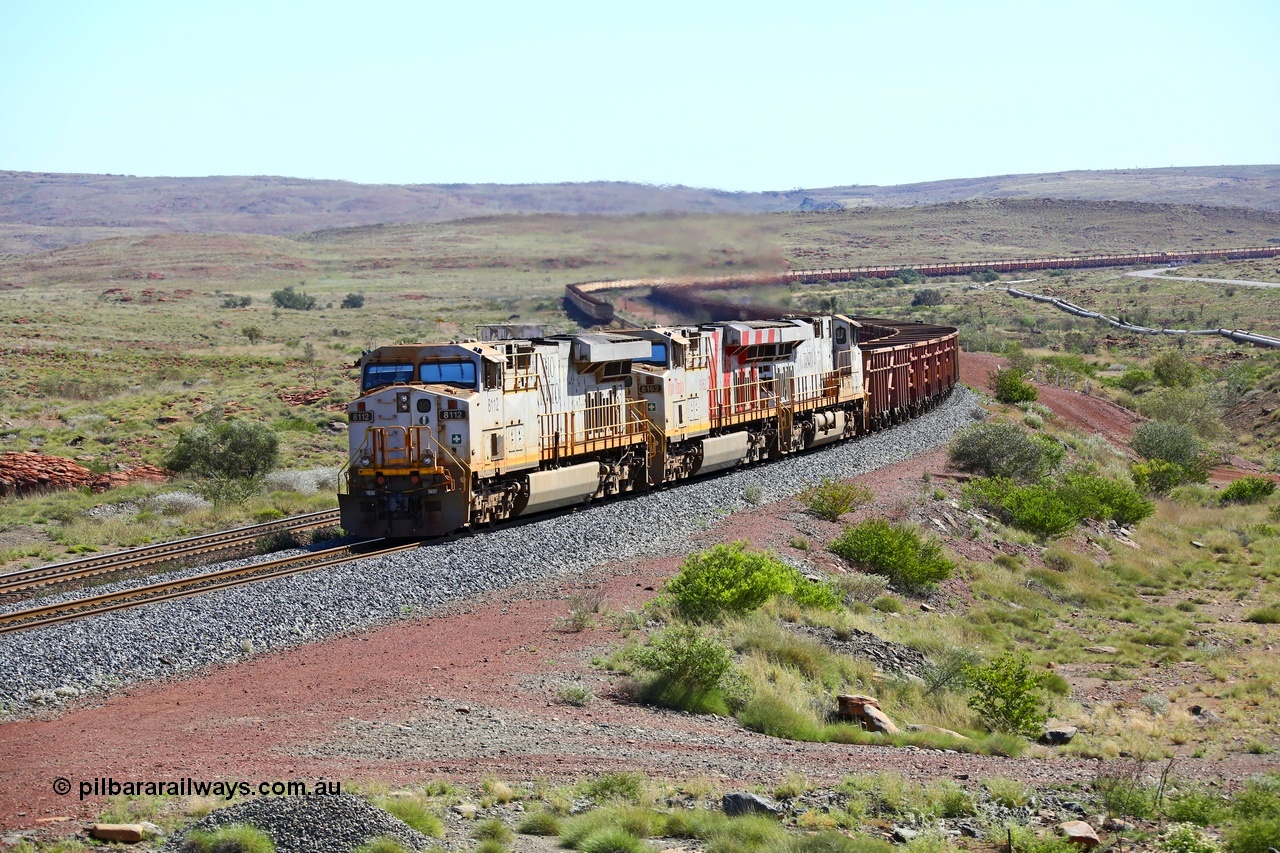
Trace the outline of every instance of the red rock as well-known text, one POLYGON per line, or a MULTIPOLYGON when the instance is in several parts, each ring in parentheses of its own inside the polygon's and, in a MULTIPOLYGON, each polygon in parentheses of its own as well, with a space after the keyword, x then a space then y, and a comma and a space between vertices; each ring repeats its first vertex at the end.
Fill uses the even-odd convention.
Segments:
POLYGON ((1091 825, 1083 821, 1068 821, 1058 825, 1058 829, 1067 841, 1085 848, 1092 848, 1100 845, 1100 839, 1091 825))
POLYGON ((142 841, 144 836, 144 831, 142 826, 135 824, 94 824, 90 830, 90 835, 94 838, 99 840, 135 843, 142 841))

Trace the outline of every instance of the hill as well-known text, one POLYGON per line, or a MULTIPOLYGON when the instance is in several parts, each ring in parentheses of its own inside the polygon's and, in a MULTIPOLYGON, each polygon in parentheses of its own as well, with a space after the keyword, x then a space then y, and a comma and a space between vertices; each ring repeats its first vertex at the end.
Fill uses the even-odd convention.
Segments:
POLYGON ((619 215, 662 212, 739 214, 789 212, 874 206, 910 206, 983 199, 1047 198, 1189 204, 1280 211, 1280 166, 1224 166, 1116 171, 1083 171, 950 180, 885 187, 859 185, 775 192, 734 192, 686 187, 607 182, 524 185, 468 184, 446 185, 374 185, 268 176, 179 178, 0 171, 0 253, 30 253, 111 237, 160 232, 225 232, 282 235, 386 223, 431 223, 483 216, 542 213, 619 215))

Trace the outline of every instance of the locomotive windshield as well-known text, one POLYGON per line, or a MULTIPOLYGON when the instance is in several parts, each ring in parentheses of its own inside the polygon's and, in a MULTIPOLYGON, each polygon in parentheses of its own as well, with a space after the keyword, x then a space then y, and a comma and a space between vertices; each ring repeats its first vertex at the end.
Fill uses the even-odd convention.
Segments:
POLYGON ((413 381, 413 364, 398 364, 376 363, 366 365, 362 383, 362 391, 367 391, 386 385, 398 383, 407 383, 413 381))
POLYGON ((445 384, 472 389, 476 388, 476 367, 473 361, 446 361, 423 363, 420 367, 420 381, 425 384, 445 384))

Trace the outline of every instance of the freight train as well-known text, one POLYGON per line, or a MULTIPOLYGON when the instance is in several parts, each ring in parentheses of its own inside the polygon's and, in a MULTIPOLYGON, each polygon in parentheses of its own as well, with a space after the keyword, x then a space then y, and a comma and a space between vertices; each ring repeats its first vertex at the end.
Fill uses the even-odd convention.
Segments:
POLYGON ((933 407, 948 395, 958 380, 958 334, 955 328, 859 318, 836 314, 612 331, 599 330, 534 339, 485 342, 472 340, 379 347, 359 359, 361 395, 347 406, 350 456, 338 495, 343 529, 362 537, 423 538, 624 493, 645 490, 842 441, 907 420, 933 407))

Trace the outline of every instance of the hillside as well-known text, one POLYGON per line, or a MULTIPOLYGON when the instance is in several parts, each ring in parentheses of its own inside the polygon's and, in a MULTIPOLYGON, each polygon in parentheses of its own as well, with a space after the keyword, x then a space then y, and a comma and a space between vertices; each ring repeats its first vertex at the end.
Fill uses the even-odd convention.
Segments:
POLYGON ((280 235, 385 223, 431 223, 482 216, 545 213, 618 215, 663 212, 739 214, 804 211, 834 207, 909 206, 982 199, 1031 198, 1132 201, 1280 210, 1280 166, 1224 166, 1116 171, 1086 171, 949 180, 887 187, 851 186, 754 193, 610 182, 527 185, 464 184, 452 185, 366 185, 347 182, 263 176, 182 178, 40 173, 0 171, 0 253, 29 253, 116 236, 160 232, 227 232, 280 235))

